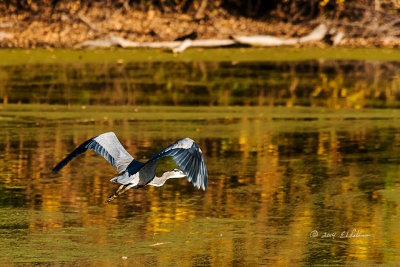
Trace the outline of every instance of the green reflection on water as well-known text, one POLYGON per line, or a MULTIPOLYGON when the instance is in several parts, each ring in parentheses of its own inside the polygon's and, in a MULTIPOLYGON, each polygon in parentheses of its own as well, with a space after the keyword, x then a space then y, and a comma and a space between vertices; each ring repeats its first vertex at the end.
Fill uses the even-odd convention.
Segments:
POLYGON ((243 62, 221 61, 203 61, 164 62, 163 61, 127 62, 123 64, 111 63, 92 63, 84 61, 80 63, 57 64, 17 65, 0 67, 0 101, 4 103, 58 104, 75 105, 148 105, 195 106, 199 105, 210 106, 305 106, 339 108, 376 108, 399 107, 400 93, 400 61, 325 61, 319 60, 281 62, 267 61, 243 62))

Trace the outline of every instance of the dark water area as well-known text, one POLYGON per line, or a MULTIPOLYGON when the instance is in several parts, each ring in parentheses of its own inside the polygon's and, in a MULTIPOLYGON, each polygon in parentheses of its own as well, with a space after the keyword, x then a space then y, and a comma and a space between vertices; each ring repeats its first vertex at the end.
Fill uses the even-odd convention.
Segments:
POLYGON ((331 61, 275 62, 142 62, 94 64, 68 64, 16 65, 0 67, 0 100, 4 103, 31 103, 97 105, 212 105, 219 106, 234 105, 267 106, 319 106, 336 108, 343 107, 361 108, 370 107, 398 107, 400 96, 400 62, 360 61, 331 61))
MULTIPOLYGON (((0 67, 0 92, 3 103, 0 107, 0 246, 0 264, 9 265, 118 266, 228 266, 291 265, 298 266, 321 265, 368 265, 397 264, 400 260, 400 110, 396 109, 399 78, 399 63, 381 62, 309 62, 287 63, 130 63, 110 65, 53 65, 0 67), (138 190, 131 190, 108 205, 104 202, 117 186, 108 181, 118 174, 104 159, 90 150, 79 156, 56 175, 50 170, 73 149, 87 139, 108 131, 114 131, 121 142, 137 160, 144 161, 168 145, 184 137, 192 137, 203 151, 209 175, 209 186, 206 191, 197 190, 185 179, 171 179, 162 187, 148 187, 138 190)), ((158 174, 176 167, 171 159, 165 159, 159 163, 158 174)))

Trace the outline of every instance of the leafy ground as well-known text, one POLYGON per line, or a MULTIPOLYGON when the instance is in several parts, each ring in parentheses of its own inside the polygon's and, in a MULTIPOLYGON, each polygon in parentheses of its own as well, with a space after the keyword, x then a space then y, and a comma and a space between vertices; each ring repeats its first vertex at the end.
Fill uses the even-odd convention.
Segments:
POLYGON ((391 47, 400 45, 400 22, 398 18, 400 7, 399 1, 367 0, 358 1, 340 0, 302 1, 298 0, 280 1, 244 1, 232 0, 210 1, 205 0, 183 1, 128 1, 104 0, 95 1, 35 0, 27 1, 7 0, 5 5, 0 5, 0 47, 15 48, 35 48, 39 47, 68 48, 78 47, 83 41, 104 38, 110 36, 119 36, 132 41, 145 42, 172 41, 178 38, 195 32, 197 39, 225 39, 235 35, 268 35, 290 37, 300 37, 305 35, 321 23, 327 24, 331 31, 332 36, 327 36, 327 40, 311 45, 324 46, 329 44, 335 32, 341 31, 346 34, 340 45, 348 47, 391 47))

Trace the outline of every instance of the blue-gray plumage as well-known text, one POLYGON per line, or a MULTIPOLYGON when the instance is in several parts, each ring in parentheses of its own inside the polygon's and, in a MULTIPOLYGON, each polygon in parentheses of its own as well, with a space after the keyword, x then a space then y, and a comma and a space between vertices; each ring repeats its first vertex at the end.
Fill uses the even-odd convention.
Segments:
POLYGON ((191 138, 185 138, 180 140, 160 151, 144 163, 135 160, 123 147, 116 136, 113 132, 108 132, 92 138, 86 141, 79 146, 55 167, 52 172, 56 173, 75 157, 89 149, 93 150, 105 158, 111 165, 115 167, 120 175, 110 180, 110 181, 122 184, 116 191, 116 192, 107 199, 108 202, 114 199, 131 188, 137 189, 147 185, 162 186, 167 179, 187 177, 189 182, 191 182, 195 187, 205 189, 208 185, 208 175, 201 149, 197 145, 191 138), (158 159, 170 155, 181 170, 175 169, 165 173, 160 177, 155 177, 158 159))

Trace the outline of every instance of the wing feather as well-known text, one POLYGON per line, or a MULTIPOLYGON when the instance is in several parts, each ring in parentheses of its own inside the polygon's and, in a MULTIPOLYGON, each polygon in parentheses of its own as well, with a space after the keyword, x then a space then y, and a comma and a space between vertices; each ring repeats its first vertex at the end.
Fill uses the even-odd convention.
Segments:
POLYGON ((145 163, 140 165, 133 162, 126 168, 130 176, 136 173, 147 164, 162 157, 171 156, 177 165, 184 173, 187 177, 188 181, 192 183, 195 187, 205 189, 208 185, 208 175, 203 155, 200 149, 197 145, 192 139, 188 138, 184 138, 167 147, 156 154, 145 163))
POLYGON ((193 159, 190 155, 189 156, 187 151, 182 151, 181 154, 182 152, 182 157, 184 157, 181 163, 181 165, 185 170, 189 170, 188 165, 190 164, 193 159))
POLYGON ((189 181, 190 182, 192 182, 195 186, 194 180, 193 182, 194 174, 193 176, 194 172, 194 168, 193 170, 192 165, 194 159, 195 158, 189 157, 188 156, 189 160, 184 168, 184 173, 186 174, 187 172, 188 176, 187 174, 189 181))
POLYGON ((113 132, 108 132, 92 138, 86 141, 79 146, 73 151, 55 167, 53 168, 53 172, 56 173, 77 156, 83 153, 88 149, 94 150, 97 153, 106 159, 110 164, 116 168, 119 173, 123 172, 126 168, 134 159, 125 149, 121 144, 116 136, 113 132))

